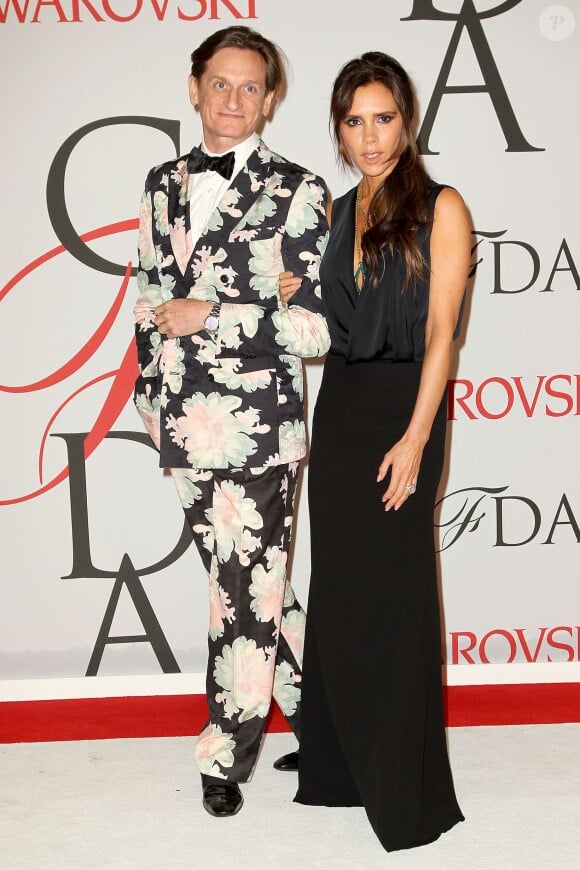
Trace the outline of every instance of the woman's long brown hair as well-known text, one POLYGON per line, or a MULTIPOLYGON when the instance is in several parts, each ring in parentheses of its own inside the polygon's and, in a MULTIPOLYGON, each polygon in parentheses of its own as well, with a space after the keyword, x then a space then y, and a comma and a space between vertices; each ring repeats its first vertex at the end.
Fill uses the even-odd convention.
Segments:
POLYGON ((341 125, 351 108, 355 92, 359 87, 378 82, 390 90, 401 114, 403 124, 397 163, 392 171, 378 188, 371 201, 369 211, 369 228, 364 232, 361 242, 362 252, 370 268, 373 287, 377 287, 382 263, 382 251, 386 246, 392 255, 399 248, 406 268, 406 277, 402 291, 425 275, 427 265, 416 240, 418 231, 429 224, 431 220, 427 191, 428 176, 421 162, 413 130, 414 104, 413 88, 406 72, 396 60, 382 52, 368 52, 344 65, 334 83, 331 102, 331 117, 332 131, 340 159, 345 165, 353 167, 353 163, 344 146, 341 135, 341 125))

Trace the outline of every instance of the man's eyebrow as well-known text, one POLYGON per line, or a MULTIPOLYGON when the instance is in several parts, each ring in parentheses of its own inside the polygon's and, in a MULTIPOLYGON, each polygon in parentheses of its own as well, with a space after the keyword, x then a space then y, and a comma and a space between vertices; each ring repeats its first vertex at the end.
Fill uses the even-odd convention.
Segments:
MULTIPOLYGON (((246 79, 241 82, 244 84, 253 84, 260 85, 265 84, 258 80, 253 79, 249 78, 251 79, 246 79)), ((214 74, 210 76, 210 80, 228 80, 228 77, 225 75, 214 74)))

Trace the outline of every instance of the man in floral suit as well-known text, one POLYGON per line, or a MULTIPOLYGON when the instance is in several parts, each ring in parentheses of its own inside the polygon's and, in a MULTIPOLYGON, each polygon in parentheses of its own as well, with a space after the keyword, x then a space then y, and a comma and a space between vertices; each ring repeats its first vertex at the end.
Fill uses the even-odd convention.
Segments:
POLYGON ((135 390, 135 404, 160 454, 160 466, 170 469, 209 579, 210 615, 207 690, 210 717, 196 744, 195 757, 202 776, 204 808, 214 816, 233 816, 244 802, 237 784, 251 777, 272 695, 298 734, 302 644, 305 617, 286 578, 297 470, 306 448, 301 357, 323 356, 330 344, 318 287, 318 265, 327 237, 325 185, 321 179, 270 151, 257 134, 284 79, 277 47, 256 32, 241 26, 215 32, 193 52, 189 87, 191 103, 199 110, 203 131, 203 148, 152 169, 147 177, 140 215, 138 284, 140 295, 134 312, 140 373, 135 390), (283 305, 278 294, 279 272, 290 270, 303 281, 289 304, 283 305))

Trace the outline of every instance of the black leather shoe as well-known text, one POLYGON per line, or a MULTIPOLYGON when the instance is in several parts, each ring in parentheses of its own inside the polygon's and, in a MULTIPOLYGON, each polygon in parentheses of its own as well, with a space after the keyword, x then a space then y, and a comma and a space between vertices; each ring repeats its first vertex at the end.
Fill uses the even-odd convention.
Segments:
POLYGON ((224 781, 219 783, 212 782, 203 785, 203 807, 209 814, 215 817, 227 817, 232 816, 239 812, 243 804, 244 799, 237 782, 224 781))
POLYGON ((276 770, 283 771, 298 771, 299 755, 298 750, 279 757, 273 764, 273 766, 276 770))

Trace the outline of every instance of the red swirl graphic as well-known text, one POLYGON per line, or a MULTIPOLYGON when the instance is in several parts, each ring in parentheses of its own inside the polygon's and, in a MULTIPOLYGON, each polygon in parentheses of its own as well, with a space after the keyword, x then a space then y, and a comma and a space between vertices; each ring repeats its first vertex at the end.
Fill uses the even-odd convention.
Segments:
MULTIPOLYGON (((75 391, 61 404, 50 418, 42 436, 38 458, 39 488, 20 496, 9 499, 0 500, 0 506, 15 504, 36 498, 56 486, 68 477, 69 472, 68 465, 49 481, 43 484, 43 462, 46 440, 52 426, 64 407, 82 392, 97 383, 112 378, 112 383, 104 403, 84 443, 85 460, 92 454, 112 427, 131 396, 138 370, 135 346, 131 340, 118 369, 93 379, 75 391)), ((115 321, 125 297, 130 279, 132 264, 128 263, 120 288, 111 306, 100 324, 91 337, 65 365, 34 383, 14 386, 0 385, 0 391, 8 393, 27 393, 44 389, 60 383, 78 371, 89 360, 104 341, 115 321)), ((66 252, 66 248, 61 245, 50 250, 31 262, 16 274, 0 291, 0 301, 28 275, 50 260, 66 252)), ((81 235, 82 241, 89 241, 138 228, 138 219, 130 219, 101 227, 81 235)))

